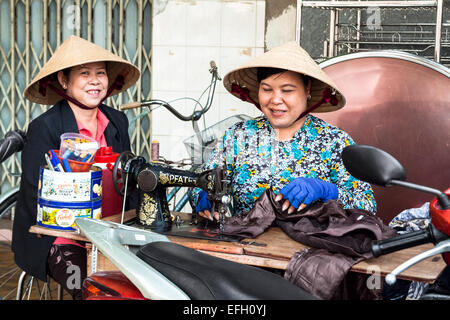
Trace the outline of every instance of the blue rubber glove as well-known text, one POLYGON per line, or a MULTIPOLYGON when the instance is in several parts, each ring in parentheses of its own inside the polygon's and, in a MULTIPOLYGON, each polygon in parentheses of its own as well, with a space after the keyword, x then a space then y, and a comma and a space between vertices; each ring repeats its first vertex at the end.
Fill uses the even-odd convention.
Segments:
POLYGON ((287 185, 280 190, 280 192, 283 196, 283 198, 288 199, 291 205, 292 206, 297 209, 301 203, 308 205, 312 202, 316 200, 321 200, 326 203, 329 200, 338 198, 338 188, 334 184, 315 178, 306 178, 300 177, 293 180, 287 185))
POLYGON ((212 207, 212 206, 208 199, 207 200, 207 195, 206 191, 202 190, 199 195, 198 198, 198 202, 194 212, 199 213, 197 212, 202 211, 206 210, 211 211, 212 207))

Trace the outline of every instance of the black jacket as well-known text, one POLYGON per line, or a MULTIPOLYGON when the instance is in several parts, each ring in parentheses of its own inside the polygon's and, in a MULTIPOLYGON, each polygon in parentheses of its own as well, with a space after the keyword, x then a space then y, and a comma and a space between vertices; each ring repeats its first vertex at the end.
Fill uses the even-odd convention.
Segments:
MULTIPOLYGON (((36 224, 37 206, 37 191, 40 167, 44 162, 44 154, 51 149, 60 149, 60 135, 67 132, 79 133, 74 114, 66 100, 61 100, 50 109, 32 121, 29 125, 27 132, 27 142, 22 152, 22 171, 20 189, 13 226, 12 245, 16 264, 23 270, 41 280, 46 282, 47 266, 47 257, 51 246, 56 237, 45 236, 39 237, 29 232, 29 228, 36 224)), ((104 133, 108 146, 112 146, 113 151, 119 153, 130 149, 130 142, 128 132, 128 119, 124 113, 102 104, 99 109, 110 120, 104 133)))

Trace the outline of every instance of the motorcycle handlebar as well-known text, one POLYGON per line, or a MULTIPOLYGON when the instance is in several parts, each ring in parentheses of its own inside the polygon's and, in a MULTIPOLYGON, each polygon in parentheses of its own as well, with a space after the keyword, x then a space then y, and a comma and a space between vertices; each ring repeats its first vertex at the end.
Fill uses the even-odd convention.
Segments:
POLYGON ((14 153, 22 150, 26 141, 26 135, 24 131, 16 130, 7 132, 4 138, 0 140, 0 164, 14 153))
POLYGON ((372 252, 375 258, 376 257, 397 251, 431 242, 436 243, 449 238, 449 236, 443 233, 430 224, 426 229, 411 232, 404 234, 391 238, 372 242, 372 252))
POLYGON ((218 74, 217 69, 216 63, 214 61, 210 61, 211 70, 209 70, 212 75, 211 82, 209 88, 209 92, 208 97, 205 108, 201 110, 194 111, 191 115, 185 116, 180 113, 175 109, 168 103, 162 100, 153 99, 139 102, 132 102, 121 106, 121 110, 125 110, 142 107, 149 107, 153 105, 157 105, 165 107, 167 109, 174 115, 179 119, 183 121, 196 121, 200 119, 202 115, 208 111, 211 106, 214 94, 216 82, 221 79, 218 74))
POLYGON ((388 239, 376 241, 372 242, 372 254, 376 257, 407 248, 431 242, 430 235, 427 229, 426 230, 422 230, 411 232, 404 234, 388 239))

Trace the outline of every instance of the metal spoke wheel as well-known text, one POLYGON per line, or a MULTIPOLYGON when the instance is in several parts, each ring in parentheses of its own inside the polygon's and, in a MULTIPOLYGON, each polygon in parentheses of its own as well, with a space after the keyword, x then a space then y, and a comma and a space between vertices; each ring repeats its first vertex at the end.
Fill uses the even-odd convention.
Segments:
POLYGON ((112 173, 112 180, 114 188, 119 195, 124 196, 125 192, 125 185, 124 176, 122 173, 122 168, 125 168, 126 165, 129 160, 135 158, 135 156, 132 152, 128 151, 123 151, 118 157, 115 162, 112 173))

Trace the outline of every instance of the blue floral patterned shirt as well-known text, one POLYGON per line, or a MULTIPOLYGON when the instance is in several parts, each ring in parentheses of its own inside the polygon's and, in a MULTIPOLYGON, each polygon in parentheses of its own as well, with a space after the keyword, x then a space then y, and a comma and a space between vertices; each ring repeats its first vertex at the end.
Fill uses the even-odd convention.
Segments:
MULTIPOLYGON (((235 215, 250 210, 255 202, 266 189, 270 188, 277 194, 281 188, 297 177, 305 177, 318 178, 335 184, 339 191, 339 199, 345 208, 358 208, 376 213, 376 204, 371 186, 367 183, 356 179, 346 171, 341 158, 341 152, 345 147, 354 143, 351 137, 339 128, 335 127, 316 117, 308 114, 304 125, 294 134, 293 138, 287 141, 278 141, 276 134, 265 116, 236 123, 226 131, 221 142, 217 145, 206 162, 201 166, 200 171, 211 169, 217 166, 222 166, 226 169, 227 177, 231 182, 235 215)), ((197 188, 192 191, 194 204, 197 204, 198 195, 202 189, 197 188)))

